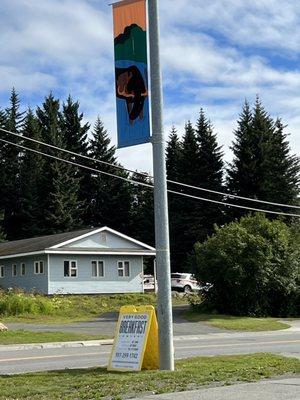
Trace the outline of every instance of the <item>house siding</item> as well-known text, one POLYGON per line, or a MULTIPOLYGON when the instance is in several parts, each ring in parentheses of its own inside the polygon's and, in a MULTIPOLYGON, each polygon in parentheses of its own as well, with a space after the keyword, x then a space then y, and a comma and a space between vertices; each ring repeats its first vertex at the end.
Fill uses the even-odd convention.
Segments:
POLYGON ((122 293, 139 293, 143 292, 142 278, 143 268, 143 256, 128 256, 74 255, 67 255, 49 255, 49 294, 59 293, 64 294, 72 293, 77 294, 99 294, 122 293), (77 261, 77 277, 64 277, 64 261, 77 261), (92 266, 91 262, 95 260, 104 261, 104 277, 100 278, 96 278, 92 277, 92 266), (118 277, 118 261, 130 261, 130 277, 118 277))
POLYGON ((61 248, 67 247, 70 248, 108 248, 112 249, 116 248, 133 249, 141 249, 140 246, 124 238, 118 236, 110 232, 105 231, 99 232, 88 237, 76 241, 68 245, 62 246, 61 248), (106 233, 106 243, 101 242, 101 234, 106 233))
POLYGON ((5 277, 0 279, 0 286, 6 289, 9 288, 20 288, 26 291, 36 291, 44 294, 48 294, 48 274, 47 255, 37 255, 35 256, 28 256, 5 259, 0 259, 0 265, 5 267, 5 277), (34 261, 44 261, 44 274, 34 274, 34 261), (25 276, 21 276, 21 263, 26 263, 26 272, 25 276), (12 276, 12 267, 13 263, 17 265, 17 276, 12 276))

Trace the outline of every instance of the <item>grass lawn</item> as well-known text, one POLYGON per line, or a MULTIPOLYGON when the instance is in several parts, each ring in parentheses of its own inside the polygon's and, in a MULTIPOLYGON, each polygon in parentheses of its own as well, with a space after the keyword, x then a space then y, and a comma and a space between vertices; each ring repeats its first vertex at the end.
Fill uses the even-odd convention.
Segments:
POLYGON ((191 310, 185 313, 184 315, 186 319, 193 322, 197 322, 202 321, 207 323, 212 326, 219 328, 231 330, 246 331, 272 331, 285 329, 289 328, 288 321, 285 323, 280 322, 275 318, 256 318, 246 317, 232 316, 213 314, 199 314, 197 311, 191 310))
MULTIPOLYGON (((49 297, 45 296, 20 293, 2 294, 0 293, 0 322, 4 322, 64 323, 90 320, 99 316, 104 313, 115 311, 119 311, 120 307, 124 305, 156 305, 156 295, 151 293, 145 294, 100 295, 89 296, 83 295, 74 296, 74 295, 57 296, 49 297)), ((187 298, 173 298, 173 305, 187 304, 187 298)))
POLYGON ((233 356, 201 357, 178 361, 175 372, 145 371, 138 373, 111 373, 102 368, 79 370, 68 370, 56 372, 48 372, 11 376, 0 376, 0 399, 54 400, 59 399, 69 400, 80 399, 125 399, 150 392, 155 393, 164 393, 196 389, 204 385, 214 384, 218 382, 225 384, 241 381, 254 381, 265 378, 286 374, 300 373, 300 360, 268 354, 252 354, 254 355, 233 356))
POLYGON ((22 330, 17 330, 13 331, 0 332, 0 345, 18 344, 37 343, 57 342, 78 341, 108 339, 108 336, 100 335, 80 334, 65 332, 33 332, 22 330))

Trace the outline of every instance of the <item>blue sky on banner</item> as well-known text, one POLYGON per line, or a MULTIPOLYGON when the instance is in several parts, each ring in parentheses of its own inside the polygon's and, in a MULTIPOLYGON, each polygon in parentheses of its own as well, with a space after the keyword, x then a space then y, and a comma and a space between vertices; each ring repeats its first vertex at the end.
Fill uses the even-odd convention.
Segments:
MULTIPOLYGON (((273 116, 281 116, 287 124, 293 151, 300 154, 300 3, 293 0, 222 0, 196 0, 188 2, 184 0, 161 0, 162 39, 161 43, 164 74, 165 116, 166 131, 174 123, 181 132, 187 119, 195 121, 201 105, 214 123, 228 161, 231 157, 229 147, 233 137, 232 132, 245 97, 252 101, 258 93, 273 116)), ((115 114, 112 18, 109 0, 0 0, 0 107, 6 107, 10 89, 13 85, 20 94, 23 104, 33 107, 41 102, 44 96, 52 90, 55 96, 64 99, 70 92, 74 99, 79 99, 86 118, 93 122, 99 114, 116 144, 116 121, 115 114)), ((151 170, 151 146, 147 144, 118 151, 120 161, 129 168, 151 170)))

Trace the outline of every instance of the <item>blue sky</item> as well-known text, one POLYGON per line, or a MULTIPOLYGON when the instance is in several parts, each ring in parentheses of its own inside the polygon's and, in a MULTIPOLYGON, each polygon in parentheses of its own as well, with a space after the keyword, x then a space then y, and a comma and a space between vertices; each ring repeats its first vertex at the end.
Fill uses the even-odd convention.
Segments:
MULTIPOLYGON (((300 154, 300 65, 300 2, 289 0, 195 0, 188 2, 184 0, 160 0, 162 66, 163 64, 166 134, 173 123, 181 133, 185 122, 190 119, 194 122, 201 106, 205 109, 215 126, 219 141, 223 145, 226 160, 232 159, 229 147, 233 139, 233 131, 244 99, 254 100, 256 94, 260 95, 266 107, 274 117, 281 116, 288 126, 292 152, 300 154)), ((69 93, 78 100, 87 120, 94 122, 98 114, 101 117, 114 143, 116 142, 116 121, 115 114, 112 23, 110 0, 0 0, 0 107, 6 106, 10 89, 14 86, 20 94, 23 105, 34 107, 51 91, 59 98, 65 99, 69 93)), ((126 167, 150 171, 152 162, 151 144, 118 150, 120 160, 126 167)))

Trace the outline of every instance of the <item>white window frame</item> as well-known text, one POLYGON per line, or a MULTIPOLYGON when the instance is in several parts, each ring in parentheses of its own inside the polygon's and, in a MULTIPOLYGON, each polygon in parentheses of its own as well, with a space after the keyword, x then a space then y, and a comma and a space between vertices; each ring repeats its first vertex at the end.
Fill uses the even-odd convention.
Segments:
POLYGON ((16 277, 17 275, 17 264, 12 264, 12 277, 16 277))
POLYGON ((25 276, 26 274, 26 263, 24 262, 20 264, 20 276, 25 276), (23 265, 24 267, 24 274, 23 271, 23 265))
POLYGON ((34 274, 36 275, 40 275, 40 274, 44 275, 45 273, 45 268, 44 261, 40 260, 38 261, 34 261, 34 274), (42 269, 41 267, 42 265, 42 269))
POLYGON ((63 264, 64 268, 64 278, 77 278, 78 276, 78 265, 77 260, 64 260, 63 264), (68 270, 68 275, 65 275, 65 263, 67 262, 69 263, 68 270), (76 275, 74 276, 73 277, 71 271, 76 271, 76 275), (75 263, 75 267, 72 267, 72 263, 75 263))
POLYGON ((91 274, 92 278, 95 279, 104 278, 105 276, 105 264, 104 260, 97 260, 93 259, 95 260, 91 260, 91 265, 92 269, 91 274), (102 263, 103 265, 103 275, 99 275, 99 263, 102 263), (96 263, 96 276, 93 276, 93 263, 96 263))
POLYGON ((128 260, 120 260, 117 262, 117 266, 118 276, 120 278, 127 278, 131 276, 131 270, 130 261, 128 260), (128 275, 125 275, 125 263, 128 263, 128 275), (122 275, 119 274, 120 271, 122 271, 122 275), (122 264, 122 267, 119 266, 119 264, 122 264))
POLYGON ((0 265, 0 279, 6 278, 5 277, 5 266, 4 265, 0 265))

